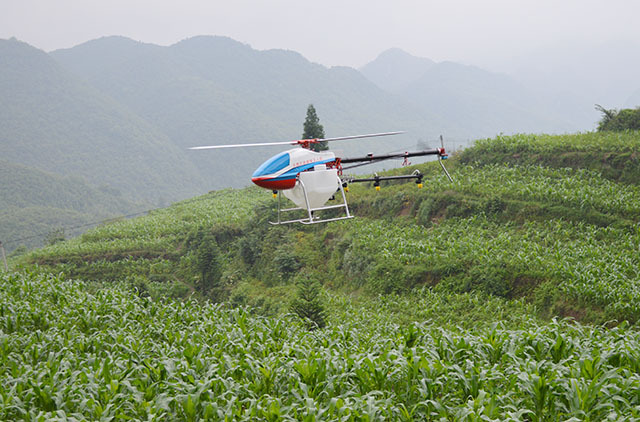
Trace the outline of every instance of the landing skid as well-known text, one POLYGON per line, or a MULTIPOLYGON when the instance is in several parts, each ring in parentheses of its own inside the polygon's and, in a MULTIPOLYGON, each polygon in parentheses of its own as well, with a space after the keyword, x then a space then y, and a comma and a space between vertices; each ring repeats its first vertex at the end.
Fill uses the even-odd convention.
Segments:
POLYGON ((306 207, 298 207, 282 209, 281 206, 281 192, 278 190, 278 218, 276 222, 268 222, 272 225, 278 225, 294 223, 299 223, 307 225, 341 220, 353 218, 349 211, 346 196, 340 179, 338 176, 338 185, 342 196, 343 202, 342 204, 324 206, 315 208, 311 208, 309 198, 304 184, 298 177, 297 184, 298 182, 303 190, 306 207), (343 207, 345 214, 344 216, 321 219, 315 212, 333 209, 338 209, 343 207), (305 211, 308 216, 302 218, 282 221, 281 215, 287 212, 300 211, 300 210, 305 211))

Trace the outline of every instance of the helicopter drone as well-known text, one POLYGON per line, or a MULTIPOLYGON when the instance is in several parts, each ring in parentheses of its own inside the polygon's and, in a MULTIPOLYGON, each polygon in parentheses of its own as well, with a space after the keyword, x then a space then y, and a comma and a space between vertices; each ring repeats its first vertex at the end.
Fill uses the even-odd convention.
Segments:
POLYGON ((417 170, 410 175, 388 176, 378 176, 363 178, 343 177, 342 170, 391 159, 403 159, 406 166, 410 157, 436 155, 443 170, 450 180, 452 179, 441 161, 448 158, 444 148, 441 135, 441 147, 419 151, 378 155, 371 154, 361 157, 346 158, 338 157, 331 151, 312 151, 311 145, 323 142, 397 135, 405 132, 387 132, 370 134, 318 139, 308 139, 280 142, 222 145, 192 147, 193 150, 282 145, 297 145, 298 147, 284 151, 268 159, 256 169, 252 176, 252 182, 261 187, 272 191, 274 196, 278 198, 278 220, 270 223, 275 225, 295 223, 312 224, 352 218, 349 210, 345 193, 349 183, 366 182, 373 182, 376 190, 380 190, 380 181, 406 179, 415 179, 417 185, 421 189, 423 175, 417 170), (341 209, 345 212, 342 216, 321 219, 317 212, 332 209, 341 209), (304 210, 306 217, 282 221, 281 213, 304 210), (282 209, 280 205, 280 192, 290 199, 298 207, 282 209), (335 205, 325 205, 340 190, 343 203, 335 205), (344 164, 353 164, 344 168, 344 164))

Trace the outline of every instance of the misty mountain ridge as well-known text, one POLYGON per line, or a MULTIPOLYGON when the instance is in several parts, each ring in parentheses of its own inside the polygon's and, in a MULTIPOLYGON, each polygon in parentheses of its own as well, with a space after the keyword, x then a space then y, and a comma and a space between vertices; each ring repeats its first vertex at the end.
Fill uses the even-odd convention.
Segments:
POLYGON ((416 57, 399 49, 395 48, 383 52, 377 58, 360 69, 363 74, 383 89, 396 94, 429 113, 439 113, 451 121, 473 129, 476 137, 492 136, 497 133, 532 132, 542 132, 559 133, 580 130, 578 123, 548 111, 548 107, 522 84, 505 74, 490 72, 474 66, 447 61, 437 63, 429 59, 416 57))
POLYGON ((362 74, 381 88, 393 93, 400 93, 423 76, 427 71, 437 63, 427 58, 420 58, 412 55, 399 48, 392 48, 383 52, 374 60, 359 69, 362 74))
MULTIPOLYGON (((418 110, 378 88, 355 70, 347 68, 326 68, 309 62, 297 53, 278 50, 259 52, 245 45, 224 37, 196 37, 167 48, 141 43, 122 37, 107 37, 48 54, 18 40, 0 40, 0 156, 6 163, 25 166, 38 172, 64 177, 65 185, 74 183, 121 193, 124 202, 117 214, 140 208, 136 204, 162 205, 214 189, 247 186, 254 168, 279 150, 272 147, 256 148, 251 150, 191 151, 186 148, 197 145, 299 139, 308 103, 316 105, 328 135, 349 134, 405 129, 414 133, 367 143, 366 152, 412 149, 428 127, 434 140, 441 127, 418 110)), ((86 223, 92 217, 65 200, 62 207, 44 207, 41 202, 49 196, 38 194, 51 188, 46 177, 22 177, 15 195, 0 198, 5 223, 1 235, 9 250, 18 246, 11 243, 7 233, 33 234, 34 230, 86 223)), ((88 211, 95 219, 114 214, 108 204, 83 188, 78 190, 79 199, 97 206, 88 211)), ((363 143, 352 142, 340 145, 345 151, 362 153, 363 143)))
MULTIPOLYGON (((354 69, 340 67, 329 69, 306 60, 298 53, 281 50, 256 51, 246 45, 225 37, 200 36, 187 39, 168 47, 159 47, 117 37, 108 37, 92 41, 70 49, 55 51, 50 54, 63 65, 161 130, 178 146, 185 150, 190 146, 296 139, 300 137, 307 105, 312 102, 318 111, 327 135, 378 132, 403 128, 416 134, 439 126, 435 118, 429 119, 419 110, 376 87, 354 69), (129 66, 115 65, 110 57, 114 51, 129 66)), ((241 151, 189 151, 189 157, 209 182, 212 189, 228 186, 245 186, 248 180, 248 175, 276 150, 259 148, 241 151)), ((409 136, 384 139, 367 146, 376 152, 399 148, 413 148, 416 142, 409 136)), ((358 152, 358 143, 345 143, 339 146, 349 152, 358 152)), ((434 138, 440 133, 431 129, 434 138)))

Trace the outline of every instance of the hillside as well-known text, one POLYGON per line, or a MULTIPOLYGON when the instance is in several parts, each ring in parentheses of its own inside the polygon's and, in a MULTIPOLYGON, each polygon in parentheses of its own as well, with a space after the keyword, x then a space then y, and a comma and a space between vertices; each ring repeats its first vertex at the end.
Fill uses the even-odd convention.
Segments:
MULTIPOLYGON (((232 418, 240 420, 631 420, 638 419, 640 289, 640 185, 625 181, 639 170, 640 132, 579 134, 567 136, 517 135, 483 140, 447 161, 454 183, 446 179, 435 162, 416 166, 425 176, 422 190, 412 182, 387 182, 378 193, 371 185, 351 184, 348 195, 355 219, 311 226, 269 226, 266 221, 274 218, 274 202, 269 192, 255 188, 222 190, 187 200, 138 218, 104 225, 75 238, 9 261, 18 272, 0 274, 0 382, 5 387, 0 419, 115 418, 191 420, 232 418), (327 313, 327 327, 314 329, 288 311, 298 283, 311 279, 323 283, 321 299, 327 313), (218 278, 211 280, 210 263, 215 262, 218 278)), ((389 174, 412 172, 415 168, 393 170, 389 174)))
MULTIPOLYGON (((0 317, 3 345, 0 350, 0 381, 4 388, 1 420, 48 419, 227 420, 512 420, 579 419, 592 420, 637 419, 638 391, 637 373, 639 338, 635 331, 621 327, 610 330, 561 322, 543 325, 527 320, 514 330, 498 324, 467 330, 430 324, 397 324, 390 321, 384 306, 370 311, 353 306, 349 301, 335 300, 332 306, 334 318, 327 329, 310 332, 291 315, 274 318, 259 317, 242 308, 230 310, 209 303, 153 301, 115 285, 94 293, 88 283, 32 274, 0 275, 0 317)), ((446 311, 447 306, 431 306, 446 311)))
MULTIPOLYGON (((3 223, 0 227, 0 238, 8 252, 20 246, 33 247, 42 246, 43 234, 64 227, 74 227, 146 209, 152 206, 147 203, 134 203, 122 197, 122 193, 105 185, 95 189, 82 178, 70 176, 63 176, 0 160, 0 199, 0 219, 3 223)), ((68 230, 66 235, 77 235, 82 231, 68 230)))
MULTIPOLYGON (((328 136, 403 130, 406 134, 363 143, 345 142, 333 147, 347 155, 410 150, 419 145, 433 147, 442 133, 453 149, 466 146, 468 138, 517 131, 560 131, 573 126, 564 124, 560 113, 540 112, 539 103, 514 82, 503 76, 452 63, 435 63, 392 49, 362 71, 379 84, 384 80, 395 87, 379 87, 353 68, 339 67, 329 68, 310 62, 296 52, 280 50, 260 51, 226 37, 198 36, 167 47, 138 42, 122 37, 106 37, 48 54, 14 39, 0 41, 0 153, 2 160, 62 176, 79 176, 93 189, 121 192, 121 198, 130 203, 149 203, 160 206, 215 189, 246 186, 254 169, 279 150, 267 147, 248 150, 188 151, 189 146, 296 139, 301 135, 306 107, 313 102, 328 136)), ((4 232, 19 233, 21 239, 28 234, 17 210, 19 205, 10 203, 2 209, 6 224, 13 222, 4 232)), ((78 209, 55 206, 55 214, 76 215, 78 209)), ((87 220, 100 220, 104 214, 85 212, 87 220)), ((41 209, 28 211, 34 218, 47 212, 41 209)), ((33 220, 46 231, 57 228, 33 220)), ((139 208, 124 208, 122 212, 129 214, 139 208)))
POLYGON ((274 216, 270 193, 258 189, 221 191, 187 201, 142 218, 101 227, 71 241, 33 253, 23 264, 35 263, 68 276, 107 282, 125 279, 152 294, 156 290, 166 291, 165 281, 177 291, 197 291, 199 295, 239 304, 259 305, 272 313, 284 306, 279 296, 290 282, 304 275, 320 279, 327 288, 367 294, 401 294, 423 286, 439 294, 476 293, 508 303, 518 299, 535 305, 537 317, 570 316, 589 323, 625 319, 633 323, 640 318, 640 308, 635 294, 640 265, 636 251, 639 243, 637 225, 640 220, 640 190, 637 184, 625 183, 625 174, 638 171, 639 138, 637 132, 619 135, 599 134, 536 137, 520 136, 486 139, 448 162, 454 183, 447 182, 435 162, 416 166, 426 175, 423 190, 416 189, 415 183, 404 183, 375 192, 370 186, 352 185, 348 197, 357 219, 312 227, 271 227, 265 222, 274 216), (223 258, 222 279, 213 289, 203 287, 197 268, 198 249, 204 246, 207 233, 213 235, 223 258), (616 152, 630 155, 622 172, 605 176, 609 168, 605 158, 616 152), (567 157, 576 157, 580 151, 592 151, 599 159, 567 160, 556 166, 547 165, 544 157, 552 162, 558 149, 567 157), (531 157, 520 163, 505 162, 504 157, 531 157))

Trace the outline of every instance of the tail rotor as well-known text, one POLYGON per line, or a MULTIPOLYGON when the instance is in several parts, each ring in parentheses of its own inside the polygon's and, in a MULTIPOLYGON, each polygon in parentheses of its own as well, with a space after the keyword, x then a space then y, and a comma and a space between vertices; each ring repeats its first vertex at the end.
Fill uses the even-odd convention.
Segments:
POLYGON ((448 158, 448 156, 445 151, 443 137, 444 136, 440 135, 440 139, 441 143, 440 153, 437 155, 438 161, 444 172, 450 181, 450 182, 454 182, 453 181, 449 173, 443 163, 443 160, 448 158))

